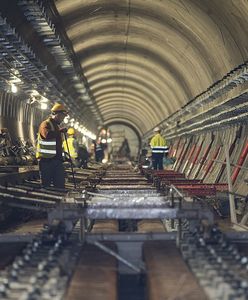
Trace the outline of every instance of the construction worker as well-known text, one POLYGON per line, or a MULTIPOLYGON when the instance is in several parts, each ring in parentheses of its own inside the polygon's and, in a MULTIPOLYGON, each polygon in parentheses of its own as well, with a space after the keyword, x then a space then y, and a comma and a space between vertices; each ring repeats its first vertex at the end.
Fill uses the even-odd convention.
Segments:
POLYGON ((51 109, 51 115, 45 120, 40 124, 38 133, 37 148, 36 157, 39 161, 39 167, 42 185, 45 188, 50 186, 53 184, 54 187, 63 188, 65 187, 65 174, 63 165, 62 150, 62 133, 68 131, 64 128, 60 128, 59 126, 63 121, 67 113, 66 109, 64 105, 57 102, 51 109))
POLYGON ((151 140, 150 143, 151 148, 152 152, 152 161, 153 169, 155 170, 160 169, 158 170, 163 170, 163 158, 165 153, 167 156, 168 151, 168 147, 166 146, 166 142, 164 138, 161 136, 159 127, 155 127, 153 131, 154 131, 155 134, 151 140))
POLYGON ((95 158, 96 162, 102 162, 102 161, 104 157, 104 155, 103 146, 100 138, 98 138, 98 140, 94 142, 95 146, 95 158))
POLYGON ((72 162, 75 167, 80 167, 81 163, 79 159, 79 145, 77 140, 75 137, 75 132, 74 128, 69 128, 67 132, 68 136, 67 140, 64 140, 63 143, 63 149, 64 151, 67 155, 69 157, 72 159, 72 162))

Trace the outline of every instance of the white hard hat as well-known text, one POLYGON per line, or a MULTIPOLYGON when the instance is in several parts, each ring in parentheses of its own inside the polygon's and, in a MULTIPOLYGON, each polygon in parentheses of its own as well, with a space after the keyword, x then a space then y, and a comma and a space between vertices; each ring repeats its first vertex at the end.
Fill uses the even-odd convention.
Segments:
POLYGON ((158 127, 156 127, 152 130, 155 132, 159 132, 160 130, 160 128, 158 127))

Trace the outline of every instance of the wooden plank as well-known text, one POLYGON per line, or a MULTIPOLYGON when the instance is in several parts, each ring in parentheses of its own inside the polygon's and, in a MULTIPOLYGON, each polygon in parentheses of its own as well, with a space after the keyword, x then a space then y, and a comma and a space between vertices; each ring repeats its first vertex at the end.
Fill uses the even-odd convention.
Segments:
POLYGON ((179 251, 176 247, 175 242, 169 241, 150 241, 144 243, 143 249, 144 257, 147 269, 147 280, 148 300, 166 300, 170 299, 185 300, 206 300, 207 298, 202 289, 198 284, 195 278, 183 260, 179 251))
MULTIPOLYGON (((66 300, 117 300, 117 264, 116 259, 93 245, 85 245, 82 250, 79 262, 78 262, 76 270, 73 276, 66 294, 65 299, 66 300)), ((116 246, 112 243, 103 243, 108 247, 109 247, 116 252, 116 246)))

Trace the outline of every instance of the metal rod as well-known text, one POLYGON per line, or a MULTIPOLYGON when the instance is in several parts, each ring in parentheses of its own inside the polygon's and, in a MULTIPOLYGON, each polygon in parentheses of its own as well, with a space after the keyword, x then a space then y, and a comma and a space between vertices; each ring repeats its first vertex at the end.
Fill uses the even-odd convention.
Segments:
MULTIPOLYGON (((95 233, 90 232, 86 233, 86 242, 91 243, 95 241, 103 241, 124 242, 126 243, 151 241, 160 240, 158 241, 165 240, 171 240, 175 241, 176 239, 176 232, 158 232, 160 233, 150 232, 143 233, 137 232, 128 232, 106 233, 95 233)), ((0 235, 0 242, 1 240, 1 233, 0 235)))
POLYGON ((245 199, 248 197, 245 195, 243 195, 233 192, 226 191, 222 191, 218 193, 223 194, 231 194, 238 197, 245 199))
MULTIPOLYGON (((177 247, 180 247, 182 235, 182 221, 180 217, 178 220, 177 234, 176 243, 177 247)), ((180 210, 182 207, 182 199, 184 198, 180 198, 179 200, 179 204, 178 205, 180 210)))
POLYGON ((45 192, 35 191, 31 191, 21 188, 12 187, 8 187, 2 186, 0 184, 0 191, 2 190, 6 190, 12 192, 20 193, 24 194, 28 196, 30 195, 33 196, 37 196, 45 198, 49 198, 53 200, 62 200, 62 196, 52 195, 50 195, 47 191, 45 192))
POLYGON ((80 226, 79 235, 79 239, 80 243, 84 244, 85 242, 85 227, 86 229, 85 223, 85 219, 86 218, 82 217, 80 219, 80 226))
MULTIPOLYGON (((242 166, 237 164, 231 163, 230 162, 230 166, 234 166, 240 168, 241 169, 248 170, 248 168, 242 166)), ((214 159, 212 160, 218 163, 221 163, 226 165, 227 163, 223 161, 214 159)))
POLYGON ((179 196, 179 197, 184 198, 184 196, 172 183, 170 186, 179 196))
POLYGON ((226 166, 227 176, 229 195, 229 200, 230 210, 231 222, 233 223, 237 223, 237 218, 235 206, 235 201, 233 193, 233 187, 231 177, 231 171, 230 162, 229 151, 227 143, 223 143, 224 145, 225 154, 226 158, 226 166))
POLYGON ((65 143, 66 141, 66 146, 67 148, 70 161, 70 162, 72 173, 73 181, 75 190, 77 188, 76 185, 75 175, 74 172, 73 165, 69 149, 68 145, 67 136, 66 138, 66 133, 64 133, 65 143))
POLYGON ((140 272, 145 271, 145 268, 143 267, 139 268, 132 264, 109 248, 105 246, 97 241, 96 240, 93 244, 105 252, 111 255, 116 258, 124 264, 134 271, 138 273, 142 273, 140 272))
MULTIPOLYGON (((175 207, 174 194, 174 190, 172 189, 170 190, 171 194, 171 207, 174 208, 175 207)), ((174 229, 175 227, 175 223, 174 219, 171 219, 171 228, 174 229)))
POLYGON ((101 197, 112 199, 116 198, 116 197, 105 194, 96 193, 92 192, 87 192, 89 191, 85 192, 88 194, 86 195, 89 195, 101 197))
POLYGON ((239 224, 241 225, 245 225, 247 223, 248 217, 248 213, 246 213, 242 218, 239 224))
MULTIPOLYGON (((5 199, 10 199, 14 201, 12 202, 19 203, 16 201, 21 200, 19 201, 24 201, 27 203, 32 203, 35 205, 44 204, 51 205, 51 207, 54 207, 56 203, 55 202, 50 200, 46 200, 34 198, 22 196, 19 196, 12 194, 5 193, 0 191, 1 202, 4 202, 5 199)), ((11 201, 10 200, 5 202, 7 206, 8 205, 9 205, 11 201)))

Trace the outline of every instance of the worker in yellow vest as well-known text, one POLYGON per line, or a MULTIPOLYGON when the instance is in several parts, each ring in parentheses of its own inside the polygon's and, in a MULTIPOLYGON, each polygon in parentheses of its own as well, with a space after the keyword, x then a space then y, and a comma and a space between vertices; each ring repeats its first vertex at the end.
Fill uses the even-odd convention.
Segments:
POLYGON ((65 187, 65 174, 63 165, 62 150, 62 133, 66 132, 66 128, 60 128, 59 126, 63 121, 67 113, 66 109, 64 105, 57 102, 51 109, 51 115, 45 120, 40 124, 38 134, 37 146, 36 153, 36 157, 39 161, 39 167, 42 185, 45 188, 53 185, 54 187, 63 188, 65 187))
POLYGON ((75 137, 75 132, 74 128, 69 128, 67 132, 68 136, 67 141, 67 143, 65 139, 63 142, 63 149, 67 157, 71 157, 73 165, 76 167, 80 167, 81 163, 79 157, 79 144, 76 138, 75 137))
POLYGON ((152 152, 152 161, 153 169, 155 170, 160 169, 158 170, 163 170, 163 159, 164 155, 168 153, 168 147, 167 147, 165 139, 161 136, 159 127, 155 127, 153 131, 154 131, 155 134, 151 140, 150 143, 151 148, 152 152))

